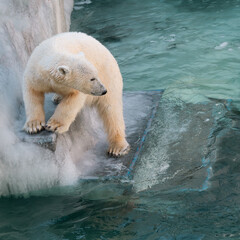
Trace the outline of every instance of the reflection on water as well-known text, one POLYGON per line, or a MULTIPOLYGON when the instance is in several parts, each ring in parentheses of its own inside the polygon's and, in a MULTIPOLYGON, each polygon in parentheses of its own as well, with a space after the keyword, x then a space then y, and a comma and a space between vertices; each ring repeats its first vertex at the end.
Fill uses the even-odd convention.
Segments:
POLYGON ((218 1, 209 0, 143 1, 92 0, 92 1, 76 1, 72 19, 72 29, 87 32, 102 41, 116 56, 123 74, 125 90, 140 90, 166 88, 165 94, 150 133, 147 138, 132 182, 84 181, 75 186, 51 190, 48 195, 31 197, 26 199, 4 198, 0 199, 0 239, 123 239, 198 240, 240 239, 239 227, 240 203, 240 156, 239 149, 240 135, 239 90, 240 86, 239 75, 240 49, 239 27, 240 17, 240 0, 218 1))

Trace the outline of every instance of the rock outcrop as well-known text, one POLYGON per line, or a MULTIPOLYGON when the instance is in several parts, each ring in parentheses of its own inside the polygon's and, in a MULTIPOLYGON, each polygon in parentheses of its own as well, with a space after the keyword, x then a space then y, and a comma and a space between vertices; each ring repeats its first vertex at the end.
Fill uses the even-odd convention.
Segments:
POLYGON ((0 63, 1 73, 0 77, 1 85, 2 87, 2 82, 17 82, 21 81, 23 71, 29 57, 34 48, 42 41, 47 38, 51 37, 51 36, 60 32, 68 31, 70 26, 70 17, 73 6, 73 0, 40 0, 42 1, 34 0, 9 0, 0 2, 0 43, 1 47, 0 52, 0 63))

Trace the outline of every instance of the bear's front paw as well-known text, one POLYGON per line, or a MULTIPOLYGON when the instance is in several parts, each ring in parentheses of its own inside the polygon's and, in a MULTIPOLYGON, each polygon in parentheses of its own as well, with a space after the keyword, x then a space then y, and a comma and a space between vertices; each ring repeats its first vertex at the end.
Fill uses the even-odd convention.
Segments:
POLYGON ((33 120, 26 122, 24 126, 24 130, 28 133, 30 133, 30 134, 39 132, 44 129, 45 123, 45 121, 37 120, 33 120))
POLYGON ((125 155, 129 152, 130 148, 130 145, 126 142, 128 141, 123 141, 125 142, 119 142, 110 144, 109 150, 108 151, 108 155, 114 157, 119 157, 125 155))
POLYGON ((69 127, 69 126, 61 122, 60 121, 53 118, 50 118, 45 127, 46 130, 54 132, 60 133, 60 134, 65 132, 68 131, 69 127))

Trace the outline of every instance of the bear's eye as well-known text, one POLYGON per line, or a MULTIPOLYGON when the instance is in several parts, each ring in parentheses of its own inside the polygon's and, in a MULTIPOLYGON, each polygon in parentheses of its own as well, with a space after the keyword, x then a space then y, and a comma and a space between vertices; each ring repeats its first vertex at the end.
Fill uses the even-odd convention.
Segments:
POLYGON ((97 79, 93 78, 91 79, 89 80, 91 81, 95 81, 97 79))

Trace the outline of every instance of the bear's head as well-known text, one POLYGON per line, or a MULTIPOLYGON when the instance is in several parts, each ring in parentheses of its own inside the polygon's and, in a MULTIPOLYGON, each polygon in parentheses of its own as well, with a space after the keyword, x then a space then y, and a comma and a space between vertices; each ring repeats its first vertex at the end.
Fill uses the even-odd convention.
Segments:
POLYGON ((64 59, 63 64, 59 64, 53 68, 55 69, 51 73, 54 77, 55 83, 63 85, 77 90, 83 93, 92 95, 97 96, 106 95, 107 91, 98 76, 97 70, 86 58, 82 52, 73 56, 69 56, 69 59, 64 59))

